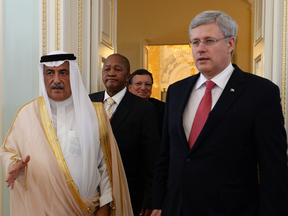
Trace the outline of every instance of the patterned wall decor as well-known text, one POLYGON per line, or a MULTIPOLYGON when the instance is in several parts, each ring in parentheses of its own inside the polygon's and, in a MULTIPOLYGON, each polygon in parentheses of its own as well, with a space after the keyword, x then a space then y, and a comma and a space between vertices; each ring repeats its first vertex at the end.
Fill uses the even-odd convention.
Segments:
POLYGON ((286 85, 287 75, 286 77, 287 69, 286 65, 287 57, 286 59, 287 45, 287 0, 284 0, 283 3, 283 26, 282 45, 282 75, 281 82, 282 80, 281 87, 281 100, 284 118, 285 122, 285 127, 286 125, 286 93, 287 89, 286 85))
POLYGON ((82 72, 82 0, 78 0, 78 64, 80 72, 82 72))
POLYGON ((46 55, 47 53, 47 4, 46 0, 43 0, 42 5, 42 55, 46 55))

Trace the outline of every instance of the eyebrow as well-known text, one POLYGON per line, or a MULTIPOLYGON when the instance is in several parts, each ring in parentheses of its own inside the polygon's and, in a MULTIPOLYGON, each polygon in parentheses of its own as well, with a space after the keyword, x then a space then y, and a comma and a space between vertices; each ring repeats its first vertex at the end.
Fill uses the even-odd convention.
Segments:
POLYGON ((68 72, 70 71, 66 69, 62 69, 58 71, 63 72, 64 71, 68 72))
POLYGON ((44 71, 45 72, 52 71, 56 71, 54 70, 49 68, 44 71))
MULTIPOLYGON (((44 71, 45 72, 52 72, 50 71, 54 72, 55 70, 56 69, 52 69, 50 68, 44 71)), ((61 69, 58 71, 63 72, 64 71, 69 72, 69 70, 65 69, 61 69)))
POLYGON ((111 66, 116 67, 124 68, 120 65, 112 65, 108 64, 110 65, 104 65, 104 67, 113 67, 111 66))
MULTIPOLYGON (((212 36, 206 36, 202 38, 204 39, 202 40, 212 39, 216 38, 212 36)), ((190 41, 198 40, 197 41, 201 39, 199 38, 195 38, 190 41)))

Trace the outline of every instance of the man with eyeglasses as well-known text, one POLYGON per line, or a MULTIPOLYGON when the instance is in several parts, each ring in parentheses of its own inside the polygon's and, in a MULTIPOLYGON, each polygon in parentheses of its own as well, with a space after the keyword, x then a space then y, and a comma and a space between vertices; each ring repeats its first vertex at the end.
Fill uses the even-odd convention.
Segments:
POLYGON ((189 32, 194 60, 200 73, 173 84, 169 88, 167 93, 161 149, 155 171, 153 187, 153 209, 152 216, 271 216, 288 216, 288 193, 287 140, 280 100, 279 88, 269 80, 244 72, 236 65, 231 63, 231 58, 235 45, 238 26, 233 18, 220 11, 206 11, 197 15, 190 24, 189 32))
POLYGON ((130 92, 149 101, 150 102, 155 106, 157 114, 159 133, 161 139, 163 122, 164 117, 165 103, 155 98, 150 97, 152 93, 153 78, 152 74, 148 71, 144 69, 138 69, 131 74, 128 84, 128 88, 130 92))

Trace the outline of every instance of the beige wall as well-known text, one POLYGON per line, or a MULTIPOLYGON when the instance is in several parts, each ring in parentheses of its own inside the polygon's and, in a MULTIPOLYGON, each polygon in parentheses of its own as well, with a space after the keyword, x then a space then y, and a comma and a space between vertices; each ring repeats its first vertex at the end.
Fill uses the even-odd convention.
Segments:
POLYGON ((250 9, 250 4, 245 0, 203 0, 201 1, 191 0, 118 0, 117 23, 117 52, 122 54, 130 60, 132 72, 140 67, 140 44, 141 38, 145 39, 149 45, 185 44, 189 43, 189 35, 188 30, 191 20, 199 13, 206 10, 220 10, 230 15, 235 19, 239 26, 235 55, 235 60, 239 67, 245 71, 250 71, 252 54, 251 50, 251 27, 252 13, 250 9))

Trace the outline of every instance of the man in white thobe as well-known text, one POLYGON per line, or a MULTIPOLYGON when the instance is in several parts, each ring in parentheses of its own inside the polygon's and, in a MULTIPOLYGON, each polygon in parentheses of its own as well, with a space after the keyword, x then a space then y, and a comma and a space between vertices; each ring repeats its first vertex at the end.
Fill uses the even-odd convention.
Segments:
POLYGON ((0 158, 3 162, 4 170, 7 175, 7 186, 11 188, 11 216, 16 215, 62 215, 92 215, 103 216, 110 215, 110 209, 112 205, 112 213, 116 215, 130 215, 131 209, 129 194, 126 179, 117 146, 109 122, 101 104, 92 104, 83 85, 75 55, 56 51, 42 57, 39 66, 43 97, 38 98, 26 104, 18 111, 0 151, 0 158))

